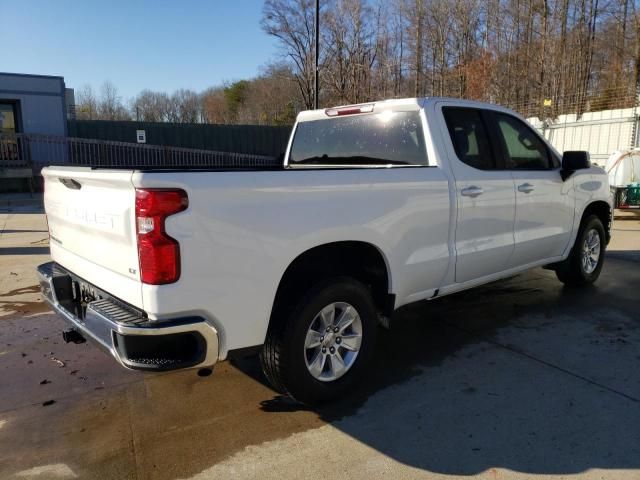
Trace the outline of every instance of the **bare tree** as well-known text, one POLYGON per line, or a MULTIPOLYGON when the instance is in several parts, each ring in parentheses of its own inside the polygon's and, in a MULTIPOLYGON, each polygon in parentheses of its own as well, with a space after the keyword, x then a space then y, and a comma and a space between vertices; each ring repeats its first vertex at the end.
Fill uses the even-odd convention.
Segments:
POLYGON ((184 123, 195 123, 199 121, 201 110, 201 103, 199 95, 195 91, 187 89, 179 89, 172 94, 172 103, 176 106, 178 121, 184 123))
POLYGON ((98 108, 98 101, 90 85, 84 85, 75 92, 76 110, 76 116, 78 120, 90 120, 97 119, 99 115, 98 108))
POLYGON ((125 120, 130 119, 130 115, 128 111, 123 105, 121 96, 119 95, 117 87, 110 81, 106 81, 102 84, 98 110, 99 118, 105 120, 125 120))
POLYGON ((203 116, 205 123, 220 124, 226 124, 231 122, 231 116, 228 110, 222 87, 213 87, 206 90, 201 96, 203 105, 203 116))
POLYGON ((131 107, 132 113, 134 118, 139 121, 152 122, 161 122, 166 120, 165 114, 166 104, 166 94, 159 92, 154 92, 150 90, 143 90, 133 99, 131 107))
POLYGON ((327 50, 323 78, 330 90, 330 95, 340 103, 357 103, 371 98, 371 80, 377 52, 375 25, 371 20, 377 13, 362 0, 336 0, 331 11, 326 16, 326 37, 325 42, 327 50))
POLYGON ((291 62, 294 68, 294 73, 297 85, 305 107, 309 109, 314 106, 314 56, 315 52, 314 43, 315 28, 314 15, 315 2, 311 0, 266 0, 263 9, 263 16, 261 24, 264 31, 280 40, 285 55, 291 62))
POLYGON ((293 73, 287 65, 276 64, 266 66, 262 74, 248 84, 245 100, 238 113, 238 121, 247 124, 274 125, 290 125, 294 122, 296 113, 304 107, 296 94, 296 81, 293 73))

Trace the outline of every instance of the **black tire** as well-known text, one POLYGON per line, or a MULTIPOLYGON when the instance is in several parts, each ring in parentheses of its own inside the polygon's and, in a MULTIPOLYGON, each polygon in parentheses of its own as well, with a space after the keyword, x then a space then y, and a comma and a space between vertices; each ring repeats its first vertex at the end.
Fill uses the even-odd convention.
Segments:
POLYGON ((555 270, 558 279, 565 284, 571 286, 583 286, 592 284, 598 279, 603 265, 606 247, 606 239, 604 226, 599 218, 595 215, 591 215, 582 221, 575 243, 567 259, 556 266, 555 270), (582 261, 583 249, 587 237, 593 229, 598 233, 600 249, 597 265, 594 270, 590 272, 586 270, 582 261))
POLYGON ((377 313, 369 290, 361 283, 347 276, 324 281, 311 288, 298 302, 296 306, 286 318, 273 318, 260 357, 264 374, 275 389, 290 396, 301 403, 310 405, 323 403, 337 398, 354 387, 356 383, 364 377, 367 369, 370 365, 375 346, 377 331, 377 313), (328 305, 338 302, 346 302, 355 308, 360 317, 362 329, 362 339, 358 353, 349 369, 341 377, 331 381, 320 381, 310 373, 305 360, 305 339, 309 328, 320 311, 328 305))

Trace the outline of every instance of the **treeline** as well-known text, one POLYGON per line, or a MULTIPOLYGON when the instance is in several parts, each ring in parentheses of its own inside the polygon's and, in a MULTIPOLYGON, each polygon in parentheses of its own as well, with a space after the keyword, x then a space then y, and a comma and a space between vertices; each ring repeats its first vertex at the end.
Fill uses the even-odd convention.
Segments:
POLYGON ((86 85, 75 92, 76 110, 76 117, 81 120, 133 120, 151 122, 197 123, 230 124, 291 125, 300 106, 296 99, 294 75, 287 66, 268 66, 264 74, 250 80, 242 80, 211 88, 199 93, 189 89, 180 89, 170 94, 146 89, 130 100, 125 101, 112 82, 106 81, 97 92, 90 86, 86 85))
MULTIPOLYGON (((640 83, 640 4, 633 0, 321 0, 319 61, 320 83, 319 104, 323 106, 362 102, 383 98, 415 96, 448 96, 484 100, 509 106, 526 115, 546 116, 597 109, 628 107, 635 104, 640 83)), ((181 89, 171 94, 143 91, 126 106, 113 101, 113 85, 105 84, 100 95, 93 96, 78 92, 78 114, 81 119, 88 111, 101 118, 125 116, 135 119, 153 121, 276 124, 290 124, 298 110, 312 108, 314 101, 314 0, 265 0, 261 26, 266 33, 277 38, 281 48, 281 59, 256 78, 214 87, 199 93, 181 89), (96 104, 88 108, 79 103, 96 104)))
MULTIPOLYGON (((553 114, 557 112, 621 106, 634 101, 640 74, 640 18, 638 0, 391 0, 378 2, 362 0, 334 0, 322 2, 320 64, 322 90, 319 97, 321 104, 354 103, 380 98, 411 96, 447 96, 486 100, 511 106, 526 114, 553 114), (551 111, 542 112, 545 98, 551 111)), ((283 50, 290 60, 304 108, 313 105, 314 47, 314 0, 266 0, 262 28, 280 40, 283 50)))

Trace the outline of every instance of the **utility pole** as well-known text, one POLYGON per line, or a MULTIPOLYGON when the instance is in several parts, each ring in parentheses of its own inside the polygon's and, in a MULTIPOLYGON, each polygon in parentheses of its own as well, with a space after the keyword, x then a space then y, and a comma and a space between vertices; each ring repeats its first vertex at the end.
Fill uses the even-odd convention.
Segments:
POLYGON ((317 109, 319 105, 318 100, 318 96, 319 88, 318 81, 319 71, 318 69, 319 51, 319 0, 316 0, 315 5, 315 46, 314 50, 315 58, 314 83, 314 108, 317 109))

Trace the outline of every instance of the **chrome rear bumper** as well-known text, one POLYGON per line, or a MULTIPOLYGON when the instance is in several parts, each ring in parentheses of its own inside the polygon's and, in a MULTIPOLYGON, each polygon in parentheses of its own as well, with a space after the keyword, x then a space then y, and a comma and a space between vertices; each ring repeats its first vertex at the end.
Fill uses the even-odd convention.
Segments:
POLYGON ((37 267, 41 289, 44 297, 54 311, 61 315, 72 327, 110 353, 126 368, 142 370, 171 370, 175 369, 212 366, 218 361, 218 336, 216 330, 201 318, 191 317, 159 322, 151 321, 139 312, 117 300, 98 290, 101 297, 86 304, 86 311, 77 300, 78 281, 84 281, 54 262, 50 262, 37 267))

